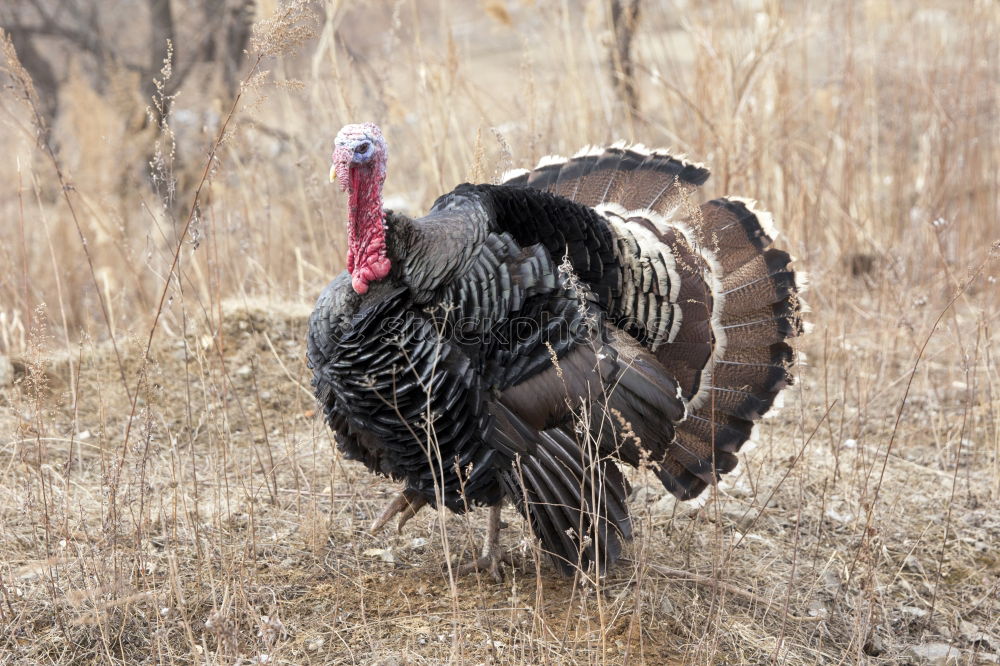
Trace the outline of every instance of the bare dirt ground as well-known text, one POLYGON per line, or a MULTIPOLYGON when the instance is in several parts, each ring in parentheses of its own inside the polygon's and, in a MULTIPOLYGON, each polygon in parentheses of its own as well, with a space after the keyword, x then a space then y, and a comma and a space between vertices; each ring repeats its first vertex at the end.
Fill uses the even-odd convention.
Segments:
MULTIPOLYGON (((739 468, 700 505, 679 505, 641 472, 632 477, 638 535, 627 562, 596 583, 563 578, 537 553, 518 515, 507 513, 503 541, 517 561, 500 585, 487 577, 453 578, 443 566, 447 558, 467 558, 483 536, 486 512, 442 517, 426 509, 399 534, 368 535, 365 529, 395 487, 340 459, 312 404, 303 360, 304 306, 230 302, 217 329, 174 338, 154 349, 132 418, 113 351, 82 346, 78 358, 37 358, 15 363, 16 384, 3 389, 2 430, 17 433, 0 448, 2 663, 761 663, 776 657, 786 663, 930 663, 922 651, 951 651, 963 663, 995 663, 1000 646, 1000 532, 995 473, 985 468, 971 441, 946 446, 975 421, 985 434, 997 404, 968 404, 959 385, 940 386, 937 396, 915 390, 887 460, 898 395, 910 372, 902 364, 804 367, 783 411, 759 426, 757 446, 744 454, 739 468), (857 397, 872 390, 872 370, 894 379, 883 396, 857 397), (129 447, 120 446, 130 426, 129 447)), ((127 378, 136 378, 142 347, 133 340, 120 349, 127 378)), ((810 359, 835 355, 827 335, 809 340, 810 359)))

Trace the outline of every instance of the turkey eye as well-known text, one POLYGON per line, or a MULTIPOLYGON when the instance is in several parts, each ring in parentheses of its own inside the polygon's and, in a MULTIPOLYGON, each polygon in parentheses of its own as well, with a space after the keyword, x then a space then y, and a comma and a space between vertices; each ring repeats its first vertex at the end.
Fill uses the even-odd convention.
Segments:
POLYGON ((361 155, 366 154, 370 147, 370 142, 363 142, 356 147, 355 152, 356 154, 361 155))

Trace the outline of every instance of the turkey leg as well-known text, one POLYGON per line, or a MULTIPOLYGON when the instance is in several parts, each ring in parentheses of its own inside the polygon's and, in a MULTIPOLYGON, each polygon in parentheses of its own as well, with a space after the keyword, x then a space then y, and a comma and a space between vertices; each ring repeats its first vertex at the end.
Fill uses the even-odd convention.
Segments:
POLYGON ((427 502, 426 498, 411 488, 406 488, 395 496, 369 528, 369 534, 375 534, 382 530, 387 523, 399 513, 399 519, 396 531, 401 532, 404 526, 427 502))
POLYGON ((497 583, 503 582, 503 573, 500 567, 501 562, 511 563, 510 555, 501 552, 499 541, 500 529, 502 525, 501 520, 501 504, 490 506, 487 535, 481 557, 460 566, 457 571, 458 575, 465 575, 475 572, 485 572, 490 574, 497 583))

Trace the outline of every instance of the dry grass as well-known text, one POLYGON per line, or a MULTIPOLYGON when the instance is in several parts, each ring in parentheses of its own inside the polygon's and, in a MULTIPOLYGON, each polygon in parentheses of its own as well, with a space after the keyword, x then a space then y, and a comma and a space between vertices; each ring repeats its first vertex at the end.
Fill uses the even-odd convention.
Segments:
MULTIPOLYGON (((0 351, 13 357, 16 382, 0 389, 0 663, 763 663, 900 663, 915 645, 949 642, 967 663, 994 663, 1000 650, 1000 264, 1000 54, 1000 16, 991 2, 723 3, 645 3, 632 46, 640 101, 631 118, 607 73, 609 25, 604 2, 395 3, 384 8, 326 6, 314 37, 290 55, 300 24, 269 24, 255 45, 267 78, 252 72, 226 131, 227 107, 193 87, 182 89, 167 125, 136 131, 128 102, 71 79, 60 100, 65 112, 41 145, 17 84, 0 96, 0 183, 0 351), (502 537, 523 562, 504 581, 446 578, 439 517, 427 510, 400 535, 367 536, 363 530, 393 487, 336 456, 329 435, 314 413, 303 356, 304 318, 312 298, 343 263, 344 203, 325 178, 332 137, 344 121, 378 119, 392 144, 388 205, 417 212, 462 179, 488 179, 514 163, 622 137, 681 150, 714 168, 707 193, 753 195, 774 212, 789 247, 812 277, 813 332, 786 409, 758 429, 758 444, 702 506, 675 505, 650 478, 635 478, 638 533, 631 559, 596 586, 577 587, 537 561, 516 515, 502 537), (140 174, 147 155, 155 155, 156 188, 177 188, 165 205, 140 174)), ((479 541, 486 520, 481 512, 444 523, 453 557, 479 541)))

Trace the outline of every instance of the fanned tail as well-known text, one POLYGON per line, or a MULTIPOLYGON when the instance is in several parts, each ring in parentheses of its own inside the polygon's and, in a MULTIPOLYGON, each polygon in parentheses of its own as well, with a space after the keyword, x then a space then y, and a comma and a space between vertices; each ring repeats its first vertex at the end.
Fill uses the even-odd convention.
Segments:
MULTIPOLYGON (((768 248, 776 234, 767 213, 754 211, 753 202, 727 197, 705 203, 696 214, 684 222, 686 237, 691 246, 696 246, 711 270, 706 282, 711 292, 710 304, 708 337, 700 325, 688 346, 700 341, 713 349, 701 371, 697 386, 689 385, 687 418, 676 427, 676 436, 670 450, 674 461, 661 475, 667 487, 683 498, 694 497, 719 476, 737 466, 735 454, 750 437, 754 423, 774 407, 779 392, 793 382, 790 368, 796 356, 788 340, 804 330, 802 315, 806 308, 798 296, 805 279, 790 268, 791 257, 784 251, 768 248), (680 494, 670 486, 681 486, 680 494)), ((680 372, 685 364, 677 361, 677 350, 664 351, 663 365, 680 372)))

